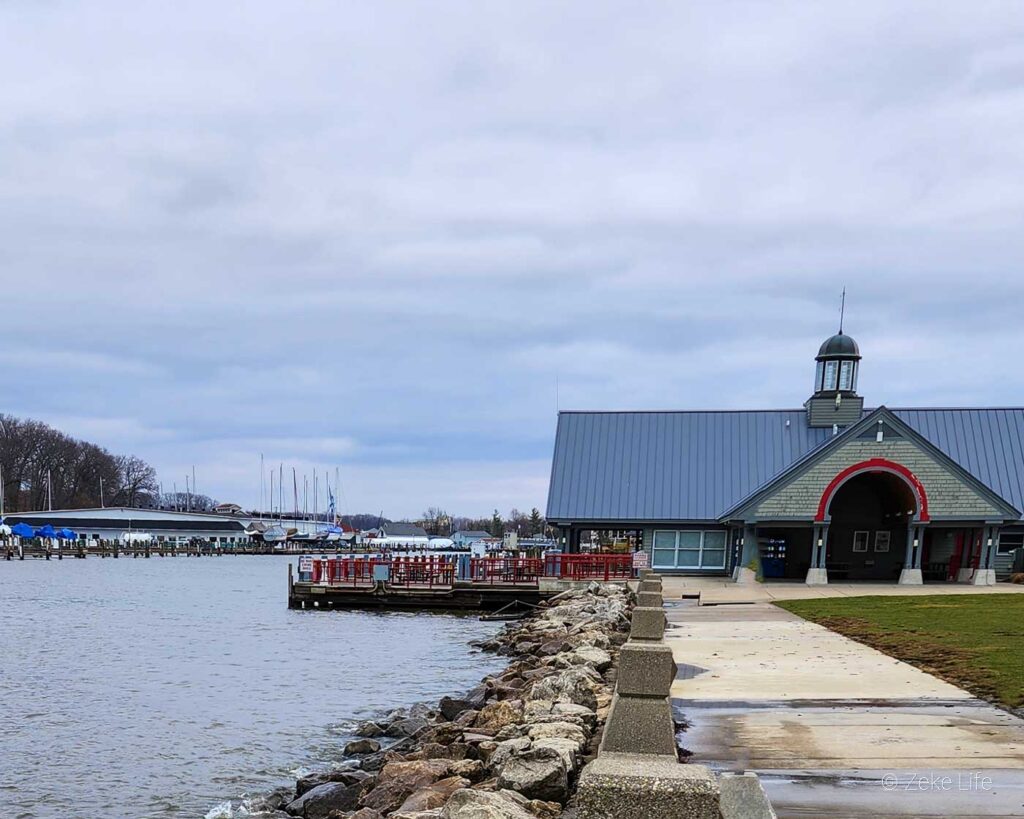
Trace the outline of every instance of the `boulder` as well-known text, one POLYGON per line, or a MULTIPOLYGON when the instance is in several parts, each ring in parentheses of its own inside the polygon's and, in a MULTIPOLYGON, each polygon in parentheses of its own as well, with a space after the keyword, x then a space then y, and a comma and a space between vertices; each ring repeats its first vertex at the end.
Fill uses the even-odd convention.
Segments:
POLYGON ((375 753, 381 750, 381 743, 375 740, 367 738, 363 738, 346 744, 343 751, 345 755, 363 755, 375 753))
POLYGON ((547 677, 533 684, 527 697, 528 700, 551 700, 557 702, 566 702, 582 705, 592 710, 597 709, 597 693, 599 686, 584 667, 573 667, 547 677))
POLYGON ((507 725, 521 722, 523 713, 523 703, 519 700, 513 699, 509 700, 501 700, 487 705, 481 710, 475 722, 475 728, 495 732, 507 725))
POLYGON ((497 783, 499 789, 508 789, 516 791, 528 798, 564 803, 568 796, 568 778, 566 766, 561 755, 554 748, 537 748, 525 752, 509 759, 500 770, 497 783))
POLYGON ((433 760, 390 762, 383 767, 374 788, 362 796, 358 803, 360 807, 369 807, 384 813, 394 811, 415 791, 426 787, 447 776, 450 766, 448 760, 433 760))
POLYGON ((454 720, 462 713, 469 710, 474 710, 474 704, 464 699, 456 699, 446 696, 439 701, 439 711, 446 720, 454 720))
POLYGON ((574 740, 560 737, 543 737, 532 741, 532 748, 549 748, 554 750, 559 754, 568 773, 575 773, 579 766, 579 755, 580 747, 574 740))
POLYGON ((514 738, 498 743, 497 746, 490 755, 487 761, 489 766, 493 768, 500 768, 512 757, 518 754, 529 750, 531 746, 531 739, 527 737, 514 738))
POLYGON ((310 774, 297 780, 294 799, 320 785, 330 783, 339 783, 349 785, 364 781, 372 775, 365 771, 356 769, 340 769, 332 771, 320 772, 310 774))
POLYGON ((384 735, 384 728, 376 722, 368 720, 358 723, 355 727, 352 733, 357 736, 364 737, 378 737, 384 735))
POLYGON ((367 808, 361 808, 351 815, 348 819, 384 819, 383 814, 373 809, 367 808))
POLYGON ((401 738, 413 736, 422 730, 428 727, 429 723, 423 717, 406 717, 396 719, 389 724, 384 732, 386 736, 401 738))
POLYGON ((554 704, 551 710, 551 714, 558 715, 577 716, 586 724, 591 727, 595 726, 596 719, 596 715, 595 711, 585 706, 567 702, 563 703, 559 702, 554 704))
POLYGON ((398 808, 398 812, 406 812, 427 811, 441 808, 455 792, 469 786, 470 781, 455 775, 438 781, 431 785, 413 792, 398 808))
POLYGON ((547 738, 556 738, 567 739, 575 742, 579 750, 585 748, 590 736, 581 726, 568 722, 537 723, 529 728, 529 735, 531 740, 535 740, 547 738))
POLYGON ((478 717, 479 711, 473 709, 461 712, 453 721, 453 723, 462 727, 471 727, 478 717))
POLYGON ((590 646, 581 646, 559 657, 563 657, 568 664, 573 665, 588 665, 600 672, 607 670, 612 665, 612 659, 610 654, 601 648, 590 646))
POLYGON ((304 817, 304 819, 324 819, 333 811, 352 811, 358 807, 364 784, 362 782, 349 785, 342 783, 326 783, 311 789, 287 805, 284 810, 290 815, 304 817))
POLYGON ((454 793, 441 812, 442 819, 534 819, 536 818, 515 800, 501 793, 467 789, 463 789, 454 793))
POLYGON ((460 776, 473 782, 477 782, 484 777, 484 765, 480 760, 472 759, 465 759, 453 762, 450 768, 450 774, 454 776, 460 776))

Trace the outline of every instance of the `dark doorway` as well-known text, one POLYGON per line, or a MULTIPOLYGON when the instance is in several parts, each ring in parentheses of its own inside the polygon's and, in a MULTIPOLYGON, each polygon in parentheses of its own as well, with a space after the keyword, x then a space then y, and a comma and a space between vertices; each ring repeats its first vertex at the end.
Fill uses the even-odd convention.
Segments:
POLYGON ((830 580, 897 580, 904 563, 908 525, 916 511, 916 498, 908 486, 898 477, 888 473, 880 472, 857 475, 841 486, 832 499, 829 509, 831 519, 829 529, 826 565, 830 580))

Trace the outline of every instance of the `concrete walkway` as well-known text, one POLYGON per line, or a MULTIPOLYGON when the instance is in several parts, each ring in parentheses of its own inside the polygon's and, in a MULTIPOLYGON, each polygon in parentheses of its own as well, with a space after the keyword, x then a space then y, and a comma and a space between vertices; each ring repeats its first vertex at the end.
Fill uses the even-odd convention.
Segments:
POLYGON ((1024 593, 1024 585, 1003 582, 992 586, 976 586, 954 583, 931 583, 920 586, 902 586, 892 583, 857 582, 851 583, 831 583, 825 586, 809 586, 800 581, 778 581, 740 585, 728 578, 663 576, 664 596, 666 600, 679 600, 682 596, 699 597, 702 605, 737 603, 767 602, 775 600, 806 599, 874 595, 897 596, 1009 593, 1024 593))
MULTIPOLYGON (((668 604, 669 631, 665 634, 681 670, 671 692, 676 710, 691 725, 679 738, 695 759, 719 769, 758 771, 780 816, 867 817, 1024 816, 1024 722, 922 671, 763 602, 741 605, 697 606, 695 600, 668 604)), ((665 598, 671 600, 667 578, 665 598)))

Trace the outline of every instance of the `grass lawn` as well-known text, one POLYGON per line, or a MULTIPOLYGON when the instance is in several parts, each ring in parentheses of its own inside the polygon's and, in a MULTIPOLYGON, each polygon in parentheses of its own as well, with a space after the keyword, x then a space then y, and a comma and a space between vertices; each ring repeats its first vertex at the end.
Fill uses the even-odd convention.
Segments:
POLYGON ((1014 708, 1024 706, 1024 594, 965 594, 903 597, 879 596, 782 601, 775 605, 918 667, 990 701, 1014 708))

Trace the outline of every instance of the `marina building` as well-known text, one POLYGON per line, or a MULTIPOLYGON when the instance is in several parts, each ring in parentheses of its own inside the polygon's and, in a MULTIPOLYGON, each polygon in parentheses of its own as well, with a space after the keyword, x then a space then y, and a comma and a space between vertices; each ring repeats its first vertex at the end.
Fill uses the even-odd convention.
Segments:
POLYGON ((134 532, 151 534, 156 541, 187 542, 194 538, 225 545, 247 543, 250 538, 246 531, 253 518, 247 515, 193 512, 123 507, 106 507, 14 513, 4 519, 11 526, 21 522, 37 528, 49 524, 56 529, 67 528, 77 533, 80 539, 109 541, 120 539, 124 533, 134 532))
POLYGON ((900 583, 945 582, 992 583, 1024 535, 1024 408, 953 408, 867 407, 857 388, 862 355, 855 340, 841 331, 822 344, 815 359, 813 392, 801 408, 751 411, 559 412, 546 520, 558 528, 564 549, 577 552, 594 531, 628 532, 649 556, 650 565, 662 572, 798 580, 817 585, 833 580, 889 580, 900 583))

